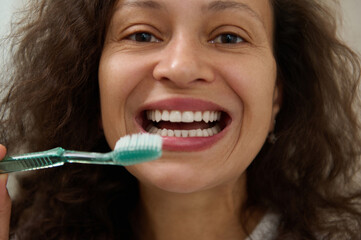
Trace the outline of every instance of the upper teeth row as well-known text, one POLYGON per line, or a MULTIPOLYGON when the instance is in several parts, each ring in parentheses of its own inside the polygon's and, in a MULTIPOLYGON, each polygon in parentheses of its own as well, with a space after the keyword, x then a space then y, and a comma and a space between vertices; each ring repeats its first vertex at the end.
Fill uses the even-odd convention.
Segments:
POLYGON ((190 111, 185 111, 183 112, 175 110, 170 111, 166 110, 148 110, 147 112, 146 110, 147 119, 156 122, 164 121, 177 122, 182 122, 186 123, 197 122, 203 121, 207 123, 209 122, 220 121, 221 117, 221 112, 217 111, 194 111, 196 112, 190 111))

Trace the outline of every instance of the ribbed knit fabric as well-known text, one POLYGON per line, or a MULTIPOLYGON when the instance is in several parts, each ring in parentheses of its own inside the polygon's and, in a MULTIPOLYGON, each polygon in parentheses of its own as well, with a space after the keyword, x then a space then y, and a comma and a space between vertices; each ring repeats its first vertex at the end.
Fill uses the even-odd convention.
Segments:
POLYGON ((251 234, 246 240, 271 240, 275 239, 277 233, 277 229, 279 224, 279 215, 272 213, 266 213, 266 214, 259 223, 251 234))

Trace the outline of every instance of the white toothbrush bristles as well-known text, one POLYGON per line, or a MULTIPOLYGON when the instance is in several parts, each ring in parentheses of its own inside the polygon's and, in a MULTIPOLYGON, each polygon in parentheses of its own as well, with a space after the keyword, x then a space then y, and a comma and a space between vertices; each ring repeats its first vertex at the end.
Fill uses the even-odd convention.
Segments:
POLYGON ((158 135, 143 133, 145 134, 138 134, 128 135, 119 139, 116 144, 114 149, 115 151, 130 150, 135 150, 133 151, 142 150, 161 150, 162 144, 162 140, 160 136, 158 135))

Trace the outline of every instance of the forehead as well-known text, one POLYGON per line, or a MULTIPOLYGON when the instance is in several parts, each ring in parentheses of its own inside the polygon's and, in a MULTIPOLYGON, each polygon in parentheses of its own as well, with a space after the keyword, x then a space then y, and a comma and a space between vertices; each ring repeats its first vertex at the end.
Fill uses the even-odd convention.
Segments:
POLYGON ((183 10, 194 11, 198 11, 203 14, 209 12, 216 12, 227 11, 231 10, 243 12, 247 14, 256 21, 260 21, 266 29, 271 30, 273 25, 273 13, 271 4, 270 0, 119 0, 117 4, 116 10, 136 8, 141 9, 147 10, 164 11, 171 13, 175 11, 181 12, 183 10))

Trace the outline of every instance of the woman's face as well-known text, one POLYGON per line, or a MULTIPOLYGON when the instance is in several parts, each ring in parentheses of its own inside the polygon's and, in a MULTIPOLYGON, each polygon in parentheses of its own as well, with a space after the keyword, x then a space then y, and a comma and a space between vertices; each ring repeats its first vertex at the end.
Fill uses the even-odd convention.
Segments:
POLYGON ((129 171, 139 179, 142 184, 173 192, 193 192, 223 185, 238 180, 260 150, 273 126, 273 120, 279 109, 279 90, 276 84, 276 65, 272 50, 273 15, 269 0, 126 0, 118 2, 108 30, 100 63, 99 78, 101 101, 102 123, 107 141, 112 148, 120 137, 129 134, 148 131, 163 135, 164 149, 162 159, 127 167, 129 171))

